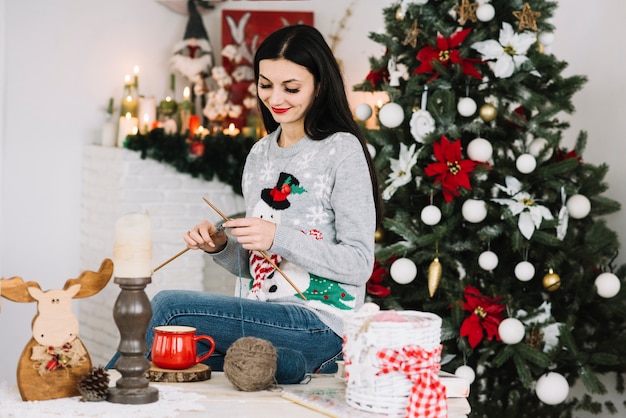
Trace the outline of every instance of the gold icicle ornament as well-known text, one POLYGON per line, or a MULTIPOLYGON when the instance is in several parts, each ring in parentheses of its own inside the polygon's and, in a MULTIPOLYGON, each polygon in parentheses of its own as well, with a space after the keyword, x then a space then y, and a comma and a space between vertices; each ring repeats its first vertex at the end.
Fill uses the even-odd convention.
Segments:
POLYGON ((442 266, 440 262, 438 257, 436 256, 429 266, 428 273, 428 285, 429 293, 431 298, 433 297, 439 285, 442 275, 442 266))

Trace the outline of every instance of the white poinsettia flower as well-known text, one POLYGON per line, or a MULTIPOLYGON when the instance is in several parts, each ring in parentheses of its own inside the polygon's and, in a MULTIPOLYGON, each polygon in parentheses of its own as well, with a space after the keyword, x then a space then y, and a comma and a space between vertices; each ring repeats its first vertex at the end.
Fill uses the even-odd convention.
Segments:
POLYGON ((435 121, 430 113, 427 110, 421 109, 414 112, 413 113, 409 123, 410 127, 410 132, 414 139, 419 143, 423 143, 424 137, 431 133, 435 130, 435 121))
POLYGON ((532 196, 528 193, 521 190, 521 183, 515 178, 508 175, 505 179, 506 186, 495 184, 498 188, 512 197, 510 199, 500 198, 495 198, 491 200, 502 205, 506 205, 514 216, 519 216, 518 221, 518 226, 523 236, 527 239, 531 238, 535 230, 539 228, 543 219, 550 220, 554 218, 546 206, 538 205, 532 196))
POLYGON ((489 65, 494 73, 497 78, 507 78, 511 76, 515 70, 528 60, 526 54, 528 50, 536 41, 536 35, 530 32, 515 33, 513 28, 508 22, 503 22, 498 41, 494 40, 487 40, 474 43, 471 47, 476 50, 482 55, 483 59, 489 61, 489 65))
POLYGON ((384 190, 381 197, 385 200, 389 200, 397 190, 398 188, 407 184, 411 181, 412 177, 411 171, 417 160, 417 155, 415 151, 416 143, 407 148, 405 144, 401 143, 399 157, 398 159, 390 158, 390 167, 392 171, 385 182, 389 184, 384 190))

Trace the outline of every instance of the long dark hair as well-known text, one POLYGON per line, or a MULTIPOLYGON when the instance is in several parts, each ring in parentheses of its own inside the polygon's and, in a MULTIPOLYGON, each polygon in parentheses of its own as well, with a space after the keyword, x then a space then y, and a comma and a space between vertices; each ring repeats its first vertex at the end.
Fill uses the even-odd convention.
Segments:
MULTIPOLYGON (((330 48, 320 32, 313 27, 305 25, 294 25, 281 28, 266 37, 257 50, 254 59, 255 82, 258 86, 260 61, 266 59, 285 59, 304 67, 314 76, 317 94, 312 103, 305 117, 304 128, 306 135, 313 140, 322 140, 337 132, 349 132, 359 139, 368 164, 371 178, 376 209, 377 227, 382 219, 382 204, 378 180, 374 165, 362 134, 351 113, 340 68, 330 48)), ((265 128, 269 133, 277 129, 279 125, 274 119, 268 109, 258 100, 260 110, 265 128)))

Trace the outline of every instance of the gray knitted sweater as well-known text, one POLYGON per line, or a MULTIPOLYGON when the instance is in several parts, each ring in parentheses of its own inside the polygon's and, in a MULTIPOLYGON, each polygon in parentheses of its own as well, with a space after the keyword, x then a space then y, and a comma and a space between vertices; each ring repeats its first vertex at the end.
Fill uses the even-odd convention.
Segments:
POLYGON ((232 236, 223 250, 213 255, 215 261, 244 281, 242 297, 271 302, 303 304, 318 314, 321 320, 341 337, 343 333, 342 316, 345 312, 359 308, 364 302, 366 283, 372 273, 374 258, 375 206, 367 163, 360 144, 352 134, 338 133, 318 142, 306 137, 288 148, 280 148, 277 143, 281 128, 255 143, 248 155, 243 174, 242 187, 248 217, 258 217, 274 222, 277 226, 273 244, 267 253, 304 296, 306 301, 258 252, 243 250, 232 236))

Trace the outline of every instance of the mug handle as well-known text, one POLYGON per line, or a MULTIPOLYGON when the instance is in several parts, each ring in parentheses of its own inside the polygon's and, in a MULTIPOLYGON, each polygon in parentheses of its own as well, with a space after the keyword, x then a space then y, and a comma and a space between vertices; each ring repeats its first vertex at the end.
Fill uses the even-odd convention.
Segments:
POLYGON ((196 364, 200 363, 206 359, 214 352, 215 348, 215 344, 213 338, 209 336, 203 335, 197 335, 199 336, 194 336, 194 343, 203 340, 210 342, 211 346, 211 347, 208 352, 196 358, 196 364))

